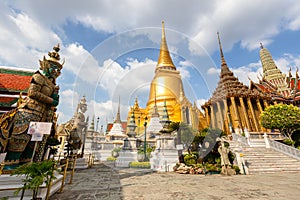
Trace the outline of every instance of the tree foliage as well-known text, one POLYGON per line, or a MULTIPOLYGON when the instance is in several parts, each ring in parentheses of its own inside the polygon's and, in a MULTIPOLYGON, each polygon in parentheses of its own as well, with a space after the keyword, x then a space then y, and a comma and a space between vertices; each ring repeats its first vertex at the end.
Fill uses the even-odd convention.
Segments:
POLYGON ((300 109, 297 107, 292 105, 282 104, 278 104, 276 105, 272 105, 266 108, 262 113, 260 117, 260 122, 262 126, 268 129, 278 129, 283 134, 291 140, 292 140, 291 136, 293 132, 300 128, 300 109))
POLYGON ((190 125, 187 124, 182 122, 171 122, 168 128, 170 132, 175 131, 177 131, 177 133, 180 139, 180 141, 184 146, 185 147, 189 147, 191 144, 195 136, 194 132, 195 132, 190 125))

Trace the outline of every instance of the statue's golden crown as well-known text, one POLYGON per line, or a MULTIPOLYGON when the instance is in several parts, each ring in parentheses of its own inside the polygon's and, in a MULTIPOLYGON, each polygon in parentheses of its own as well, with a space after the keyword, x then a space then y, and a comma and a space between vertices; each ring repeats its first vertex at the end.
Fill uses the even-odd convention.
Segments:
POLYGON ((60 51, 60 49, 59 42, 57 45, 53 47, 53 50, 55 51, 49 52, 48 51, 48 56, 51 57, 47 60, 54 62, 62 69, 63 66, 65 61, 64 60, 61 64, 59 61, 60 61, 60 56, 58 52, 60 51))

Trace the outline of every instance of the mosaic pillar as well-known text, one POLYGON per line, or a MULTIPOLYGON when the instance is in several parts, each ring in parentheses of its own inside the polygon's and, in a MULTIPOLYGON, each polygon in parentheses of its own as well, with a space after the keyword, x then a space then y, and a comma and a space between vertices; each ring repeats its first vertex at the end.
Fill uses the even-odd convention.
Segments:
POLYGON ((214 128, 215 128, 215 115, 213 105, 210 106, 211 110, 211 127, 214 128))
POLYGON ((251 127, 247 111, 245 106, 244 101, 242 97, 239 98, 240 102, 241 105, 243 110, 244 116, 246 123, 246 127, 250 132, 251 128, 251 127))
POLYGON ((252 118, 254 122, 255 127, 255 131, 257 131, 258 133, 259 129, 259 125, 253 109, 253 108, 250 98, 247 98, 248 107, 249 107, 251 112, 252 118))
POLYGON ((220 102, 217 102, 217 106, 220 120, 220 123, 218 123, 219 128, 222 130, 223 130, 224 120, 222 113, 222 108, 221 110, 220 102))
POLYGON ((240 131, 242 127, 242 125, 240 121, 238 113, 237 108, 235 101, 235 98, 234 97, 230 97, 232 105, 233 105, 234 113, 235 114, 234 118, 236 118, 233 120, 238 122, 237 126, 236 124, 233 124, 233 127, 235 130, 239 129, 238 131, 234 131, 240 133, 240 131))

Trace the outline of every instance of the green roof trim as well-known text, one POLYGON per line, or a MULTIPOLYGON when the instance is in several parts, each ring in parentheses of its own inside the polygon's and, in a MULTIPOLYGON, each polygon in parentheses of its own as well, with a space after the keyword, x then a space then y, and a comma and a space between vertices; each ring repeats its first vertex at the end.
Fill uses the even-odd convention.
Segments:
POLYGON ((10 107, 19 100, 17 99, 19 98, 15 98, 15 99, 11 101, 6 103, 2 102, 0 102, 0 106, 6 107, 10 107))
POLYGON ((35 73, 33 72, 20 71, 22 70, 19 71, 10 69, 1 69, 0 67, 0 73, 7 74, 12 74, 24 76, 31 76, 35 73))

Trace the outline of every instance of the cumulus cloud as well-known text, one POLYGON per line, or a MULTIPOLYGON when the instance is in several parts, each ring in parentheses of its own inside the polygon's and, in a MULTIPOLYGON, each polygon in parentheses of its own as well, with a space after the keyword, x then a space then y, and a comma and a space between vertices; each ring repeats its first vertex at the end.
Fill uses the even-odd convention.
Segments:
POLYGON ((221 70, 221 69, 213 67, 212 67, 207 70, 207 74, 220 74, 221 70))
MULTIPOLYGON (((39 61, 47 51, 51 51, 53 44, 61 43, 62 57, 67 59, 64 67, 69 77, 62 75, 63 79, 75 78, 74 89, 62 88, 60 108, 68 109, 67 113, 61 114, 62 118, 72 117, 78 99, 84 94, 75 88, 85 84, 89 86, 84 88, 84 92, 92 90, 96 87, 101 88, 103 93, 108 94, 109 98, 99 103, 97 99, 89 100, 89 106, 94 105, 96 111, 107 115, 120 95, 121 97, 121 108, 125 110, 135 97, 141 95, 148 95, 149 85, 154 75, 154 69, 156 62, 150 59, 140 60, 133 58, 124 63, 118 62, 117 58, 130 51, 143 48, 159 48, 160 36, 160 31, 155 30, 150 33, 148 28, 160 29, 162 20, 165 21, 168 43, 170 52, 174 54, 183 54, 182 47, 188 47, 190 52, 194 55, 205 55, 216 51, 218 47, 216 32, 220 32, 224 52, 228 51, 235 45, 251 50, 258 48, 258 43, 271 44, 275 36, 286 30, 300 30, 300 4, 296 1, 266 0, 262 3, 258 0, 249 1, 221 0, 204 1, 192 0, 188 2, 167 0, 137 1, 125 0, 121 3, 114 0, 108 1, 91 1, 87 3, 79 0, 67 1, 54 0, 50 1, 31 0, 27 1, 0 1, 0 8, 0 47, 0 65, 17 66, 17 67, 37 69, 39 61), (64 26, 70 22, 90 28, 100 33, 112 33, 117 35, 129 31, 126 37, 115 37, 112 43, 102 43, 100 55, 90 52, 80 43, 70 41, 68 37, 68 31, 64 26), (144 35, 153 43, 144 44, 145 40, 134 36, 144 35), (189 37, 189 44, 182 44, 185 39, 189 37), (281 10, 275 13, 274 10, 281 10)), ((232 70, 243 83, 249 83, 248 76, 255 81, 261 69, 259 62, 247 64, 232 70)), ((290 66, 300 66, 300 56, 287 54, 275 60, 281 70, 286 73, 290 66)), ((190 78, 189 61, 181 62, 178 67, 183 78, 190 78)), ((220 69, 212 67, 207 70, 208 75, 220 74, 220 69)), ((178 61, 178 57, 174 56, 174 60, 178 61)))

